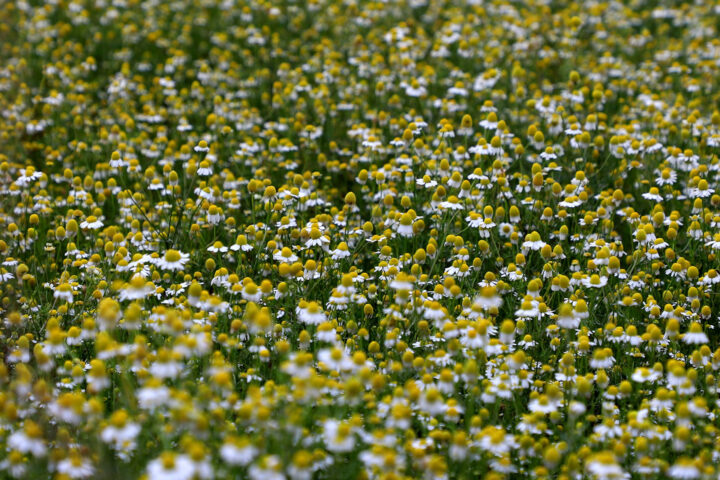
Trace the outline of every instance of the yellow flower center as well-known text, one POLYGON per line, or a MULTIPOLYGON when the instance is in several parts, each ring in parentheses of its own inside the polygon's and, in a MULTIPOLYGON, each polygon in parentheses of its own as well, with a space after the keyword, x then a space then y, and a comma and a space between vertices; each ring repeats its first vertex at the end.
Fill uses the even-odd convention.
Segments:
POLYGON ((165 256, 165 260, 169 262, 174 263, 180 261, 182 257, 179 251, 172 249, 171 249, 166 252, 165 256))

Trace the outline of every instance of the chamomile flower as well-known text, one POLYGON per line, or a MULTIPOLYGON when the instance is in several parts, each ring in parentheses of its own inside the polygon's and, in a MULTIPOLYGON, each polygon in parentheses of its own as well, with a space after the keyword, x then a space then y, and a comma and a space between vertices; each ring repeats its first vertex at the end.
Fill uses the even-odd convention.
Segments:
POLYGON ((687 344, 706 344, 709 340, 707 335, 703 332, 702 327, 699 322, 693 322, 690 326, 689 331, 682 336, 682 341, 687 344))
POLYGON ((198 144, 192 149, 196 152, 201 153, 208 152, 211 150, 210 149, 207 142, 208 141, 202 140, 198 142, 198 144))
POLYGON ((192 460, 187 455, 177 454, 170 452, 164 452, 161 456, 153 460, 148 463, 146 472, 149 478, 163 480, 190 480, 194 478, 196 473, 192 460))
POLYGON ((119 295, 119 300, 136 300, 145 298, 155 292, 155 287, 153 283, 148 281, 140 275, 134 275, 131 280, 121 288, 119 295))
POLYGON ((72 452, 69 457, 58 462, 57 467, 57 471, 62 474, 66 475, 70 478, 75 479, 91 478, 95 472, 95 468, 89 460, 81 456, 76 452, 72 452))
POLYGON ((310 325, 319 325, 326 321, 326 316, 319 304, 315 302, 311 302, 301 301, 296 310, 300 322, 310 325))
POLYGON ((163 256, 156 259, 156 264, 160 269, 173 271, 182 270, 188 262, 190 258, 190 255, 174 249, 168 249, 163 256))
POLYGON ((586 469, 589 475, 598 480, 622 480, 630 478, 630 474, 624 471, 611 452, 602 452, 592 456, 586 464, 586 469))
POLYGON ((73 299, 74 300, 72 287, 69 283, 65 282, 60 284, 57 288, 55 288, 54 294, 54 298, 62 300, 68 303, 73 303, 73 299))
POLYGON ((118 410, 112 414, 109 425, 102 430, 101 435, 102 441, 108 444, 114 449, 122 454, 127 459, 130 452, 134 451, 137 445, 136 439, 140 433, 141 429, 139 424, 128 421, 128 414, 123 410, 118 410))
POLYGON ((19 175, 14 182, 17 186, 21 187, 26 187, 42 177, 42 173, 36 170, 33 166, 29 166, 20 170, 19 175))
POLYGON ((84 229, 95 230, 100 228, 103 226, 103 222, 98 219, 97 217, 93 216, 88 216, 84 221, 80 223, 80 227, 84 229))
POLYGON ((9 435, 7 442, 8 447, 19 452, 26 454, 31 454, 37 457, 44 457, 47 451, 47 446, 43 438, 41 429, 37 424, 31 421, 26 421, 23 428, 16 431, 9 435))

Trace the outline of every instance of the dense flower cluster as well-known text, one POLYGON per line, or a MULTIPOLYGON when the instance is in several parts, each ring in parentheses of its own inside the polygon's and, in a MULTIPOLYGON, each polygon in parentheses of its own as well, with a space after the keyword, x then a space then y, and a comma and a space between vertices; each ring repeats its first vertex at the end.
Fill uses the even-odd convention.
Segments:
POLYGON ((518 1, 196 0, 17 0, 0 4, 0 436, 0 478, 144 478, 148 480, 251 479, 649 478, 716 479, 720 473, 720 331, 720 157, 720 9, 714 1, 518 1))

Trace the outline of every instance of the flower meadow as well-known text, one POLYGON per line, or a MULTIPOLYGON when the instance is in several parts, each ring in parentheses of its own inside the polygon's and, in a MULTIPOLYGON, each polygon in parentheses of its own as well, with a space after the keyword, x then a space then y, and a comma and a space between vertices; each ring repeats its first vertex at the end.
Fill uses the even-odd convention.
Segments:
POLYGON ((0 5, 0 478, 32 479, 263 480, 356 479, 717 479, 720 475, 720 256, 720 8, 714 1, 426 0, 369 1, 347 0, 14 0, 0 5))

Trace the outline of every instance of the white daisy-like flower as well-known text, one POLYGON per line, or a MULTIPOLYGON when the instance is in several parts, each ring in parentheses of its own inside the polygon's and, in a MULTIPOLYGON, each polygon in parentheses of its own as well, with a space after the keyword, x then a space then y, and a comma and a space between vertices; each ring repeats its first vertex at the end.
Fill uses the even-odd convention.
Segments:
POLYGON ((47 447, 43 439, 40 435, 40 431, 36 428, 35 424, 31 424, 28 428, 26 424, 26 428, 15 432, 10 435, 7 440, 7 446, 22 453, 30 453, 37 457, 43 457, 47 451, 47 447))
POLYGON ((133 300, 145 298, 155 292, 155 285, 151 282, 147 281, 142 275, 137 274, 132 277, 131 281, 122 288, 119 293, 119 298, 121 301, 126 300, 133 300))
POLYGON ((624 471, 621 466, 617 464, 613 455, 609 452, 604 452, 593 456, 586 464, 586 468, 588 472, 592 477, 597 479, 618 480, 625 480, 630 478, 630 474, 624 471))
POLYGON ((286 480, 286 476, 282 473, 282 464, 279 458, 274 455, 266 455, 248 469, 248 473, 251 480, 286 480))
POLYGON ((355 445, 355 441, 351 427, 347 424, 334 419, 327 419, 323 425, 323 438, 328 449, 333 452, 347 452, 352 450, 355 445))
POLYGON ((396 225, 395 229, 398 234, 403 237, 409 237, 413 236, 414 232, 413 225, 413 219, 411 215, 406 213, 401 216, 399 221, 396 225))
POLYGON ((228 251, 228 247, 224 246, 221 242, 217 241, 207 248, 207 252, 208 251, 215 253, 225 253, 228 251))
POLYGON ((38 179, 42 177, 42 173, 37 171, 31 166, 20 170, 20 174, 14 183, 20 187, 25 187, 29 185, 38 179))
POLYGON ((210 149, 206 141, 205 140, 201 140, 193 149, 195 152, 200 153, 208 152, 210 149))
POLYGON ((152 411, 166 404, 170 398, 170 392, 169 388, 165 386, 158 380, 151 380, 148 384, 137 391, 137 401, 141 409, 152 411))
POLYGON ((319 325, 326 321, 326 316, 320 305, 315 302, 301 302, 299 306, 296 309, 299 321, 309 325, 319 325))
POLYGON ((97 217, 93 216, 88 216, 87 219, 80 223, 80 227, 83 229, 95 230, 103 227, 103 222, 98 219, 97 217))
POLYGON ((701 344, 707 344, 709 340, 707 335, 703 332, 702 327, 699 322, 693 322, 690 327, 689 331, 683 335, 682 340, 685 343, 690 345, 701 344))
POLYGON ((582 284, 587 288, 601 288, 608 284, 608 278, 604 276, 600 276, 596 274, 591 275, 582 279, 582 284))
POLYGON ((94 474, 95 469, 91 462, 86 458, 81 457, 79 454, 74 453, 69 456, 71 457, 61 460, 57 465, 57 471, 62 474, 64 474, 71 478, 76 479, 90 478, 94 474))
POLYGON ((223 460, 230 465, 234 465, 245 466, 252 462, 259 452, 257 448, 246 439, 230 439, 224 443, 220 449, 220 455, 223 460))
POLYGON ((651 383, 656 381, 661 378, 661 375, 655 370, 644 367, 637 367, 631 376, 632 380, 639 383, 651 383))
POLYGON ((73 292, 72 287, 69 283, 65 282, 56 287, 54 293, 54 298, 63 300, 69 303, 73 303, 73 292))
POLYGON ((155 264, 161 269, 175 271, 182 270, 187 262, 189 261, 190 255, 174 249, 170 249, 165 252, 164 257, 160 257, 155 260, 155 264))
POLYGON ((137 444, 136 440, 141 430, 140 424, 124 421, 126 416, 125 412, 121 411, 115 413, 111 419, 111 423, 101 431, 100 438, 106 443, 116 450, 122 452, 130 452, 136 449, 137 444))
POLYGON ((684 480, 694 480, 700 477, 701 473, 691 458, 681 458, 676 463, 671 466, 667 472, 667 474, 670 478, 684 480))
POLYGON ((355 365, 349 355, 342 349, 337 347, 320 350, 317 355, 318 361, 323 363, 327 369, 342 372, 349 371, 353 369, 355 365))
POLYGON ((178 455, 170 452, 166 452, 160 457, 149 462, 147 466, 147 474, 149 479, 156 480, 190 480, 194 478, 196 473, 194 463, 187 455, 178 455))

